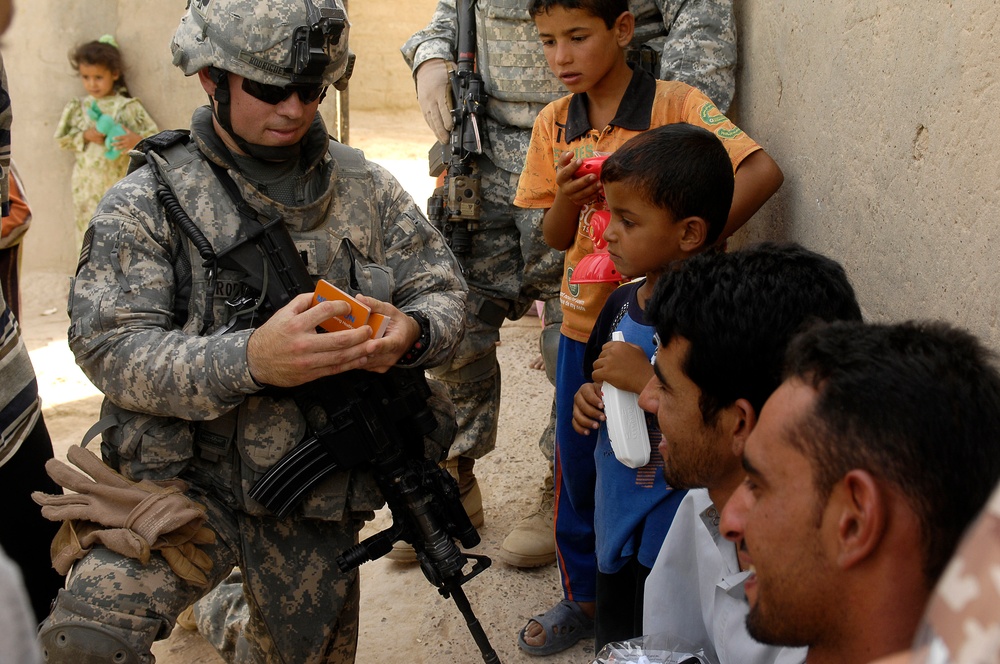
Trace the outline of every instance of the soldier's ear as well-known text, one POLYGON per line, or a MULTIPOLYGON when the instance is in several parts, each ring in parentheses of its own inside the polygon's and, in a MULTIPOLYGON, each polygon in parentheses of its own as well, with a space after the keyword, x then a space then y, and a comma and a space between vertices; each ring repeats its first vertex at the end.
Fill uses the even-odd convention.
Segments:
POLYGON ((217 85, 209 73, 209 68, 205 67, 198 71, 198 78, 203 88, 209 96, 214 96, 217 85))

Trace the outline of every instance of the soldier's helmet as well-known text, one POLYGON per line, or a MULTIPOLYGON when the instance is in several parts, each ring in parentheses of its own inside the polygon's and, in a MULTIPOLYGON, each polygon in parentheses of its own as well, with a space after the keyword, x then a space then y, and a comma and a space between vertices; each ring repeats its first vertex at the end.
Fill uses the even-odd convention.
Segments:
POLYGON ((190 0, 188 9, 174 35, 171 44, 173 63, 189 75, 211 66, 267 85, 334 85, 342 90, 350 76, 354 58, 348 47, 349 22, 341 0, 190 0))

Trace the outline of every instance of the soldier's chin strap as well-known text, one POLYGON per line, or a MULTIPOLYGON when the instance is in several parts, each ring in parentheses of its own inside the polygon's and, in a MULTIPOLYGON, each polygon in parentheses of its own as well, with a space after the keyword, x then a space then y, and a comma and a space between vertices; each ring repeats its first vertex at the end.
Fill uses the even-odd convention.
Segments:
POLYGON ((231 122, 231 98, 229 72, 215 67, 208 67, 208 73, 216 87, 214 96, 209 95, 214 116, 220 125, 242 151, 257 159, 268 161, 285 161, 299 158, 305 136, 296 143, 286 146, 268 146, 251 143, 237 133, 234 129, 231 122))

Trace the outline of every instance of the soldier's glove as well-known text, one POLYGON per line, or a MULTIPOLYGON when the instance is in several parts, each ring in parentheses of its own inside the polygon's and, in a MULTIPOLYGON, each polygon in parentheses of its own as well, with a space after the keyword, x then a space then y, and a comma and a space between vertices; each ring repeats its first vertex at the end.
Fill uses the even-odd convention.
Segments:
POLYGON ((147 563, 151 549, 160 550, 178 575, 194 583, 204 582, 204 572, 211 568, 211 561, 202 551, 192 552, 196 545, 214 542, 214 533, 205 526, 205 509, 183 494, 186 484, 179 480, 156 482, 148 480, 130 481, 111 469, 85 448, 73 445, 66 454, 69 460, 88 475, 84 475, 53 458, 46 462, 46 471, 58 484, 77 493, 58 496, 35 491, 31 498, 41 506, 43 516, 54 521, 65 521, 52 543, 53 566, 63 574, 97 543, 121 554, 147 563))
POLYGON ((449 144, 449 133, 454 125, 451 108, 450 72, 454 69, 454 64, 439 58, 432 58, 422 63, 415 72, 416 92, 419 106, 428 125, 438 140, 444 145, 449 144))

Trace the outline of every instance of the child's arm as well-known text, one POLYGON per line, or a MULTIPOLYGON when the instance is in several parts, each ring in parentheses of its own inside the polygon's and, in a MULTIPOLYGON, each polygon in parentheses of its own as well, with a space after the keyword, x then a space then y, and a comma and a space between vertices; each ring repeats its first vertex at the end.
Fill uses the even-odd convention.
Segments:
POLYGON ((542 223, 543 236, 547 244, 554 249, 565 250, 571 247, 577 233, 580 209, 598 195, 600 188, 600 183, 597 175, 591 174, 575 179, 574 174, 581 164, 581 160, 573 159, 573 151, 566 151, 560 157, 556 176, 557 190, 553 204, 545 213, 542 223))
POLYGON ((610 341, 605 343, 598 359, 594 361, 592 378, 596 382, 606 382, 620 389, 636 393, 640 393, 652 377, 654 373, 648 357, 641 348, 631 343, 619 341, 610 341))
POLYGON ((582 435, 589 435, 591 430, 597 430, 601 422, 606 420, 603 410, 604 406, 600 388, 601 384, 588 382, 581 386, 574 397, 573 418, 572 425, 575 431, 582 435))
MULTIPOLYGON (((72 100, 65 106, 58 124, 54 137, 60 148, 77 152, 83 152, 86 148, 88 142, 97 142, 88 137, 88 128, 96 132, 92 123, 86 118, 79 100, 72 100)), ((103 142, 103 135, 100 135, 99 142, 103 142)))
POLYGON ((738 165, 735 176, 733 199, 726 225, 716 244, 720 243, 741 228, 779 188, 783 182, 784 175, 777 164, 764 150, 760 149, 753 152, 738 165))

